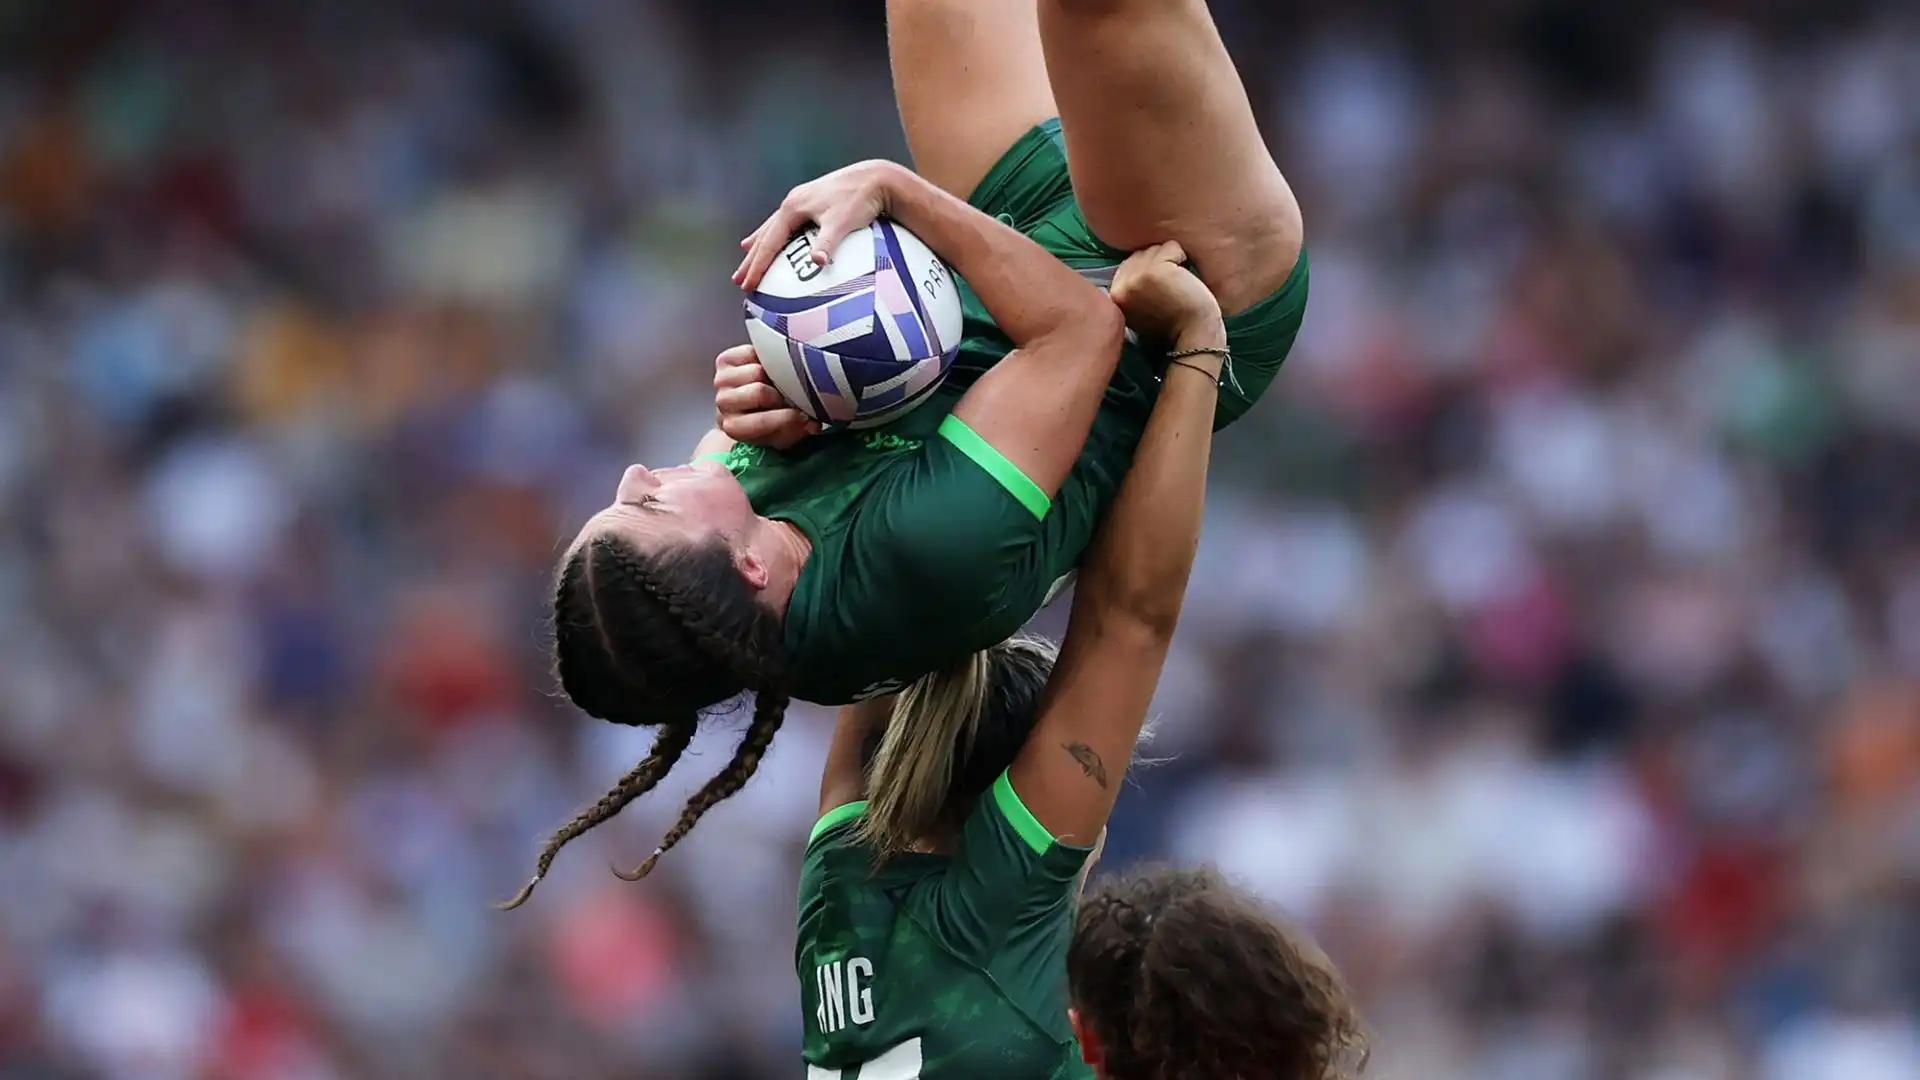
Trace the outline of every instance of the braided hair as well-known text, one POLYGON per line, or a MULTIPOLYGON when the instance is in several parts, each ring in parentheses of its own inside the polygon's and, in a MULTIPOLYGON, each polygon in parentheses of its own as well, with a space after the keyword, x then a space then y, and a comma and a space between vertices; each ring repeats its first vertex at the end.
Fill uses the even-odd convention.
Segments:
POLYGON ((1106 881, 1083 897, 1067 959, 1070 997, 1104 1053, 1103 1074, 1115 1080, 1211 1080, 1218 1077, 1266 1075, 1284 1080, 1347 1080, 1364 1072, 1368 1048, 1364 1027, 1335 968, 1315 946, 1211 870, 1158 869, 1106 881))
POLYGON ((600 534, 572 551, 560 566, 554 593, 554 659, 559 682, 567 697, 588 715, 611 722, 659 729, 652 751, 608 792, 556 831, 541 850, 533 877, 502 910, 523 904, 547 873, 560 847, 613 817, 660 782, 680 759, 695 733, 703 710, 751 689, 756 696, 753 718, 729 764, 689 799, 677 823, 638 870, 617 875, 636 882, 652 870, 661 856, 685 837, 708 809, 737 792, 751 778, 783 721, 790 699, 786 686, 782 619, 758 599, 735 569, 731 551, 721 538, 662 552, 643 552, 619 536, 600 534))

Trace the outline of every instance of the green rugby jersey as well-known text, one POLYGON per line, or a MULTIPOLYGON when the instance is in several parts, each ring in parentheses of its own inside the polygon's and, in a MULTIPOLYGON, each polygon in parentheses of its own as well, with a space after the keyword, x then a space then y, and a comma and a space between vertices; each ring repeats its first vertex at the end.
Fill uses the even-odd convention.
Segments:
MULTIPOLYGON (((968 293, 968 335, 946 381, 924 405, 880 429, 826 433, 785 452, 738 444, 724 458, 760 515, 796 524, 814 545, 790 600, 784 629, 797 698, 833 706, 891 691, 1012 635, 1048 601, 1057 581, 1072 571, 1121 483, 1150 411, 1151 391, 1128 376, 1116 377, 1094 429, 1064 486, 1052 499, 950 411, 978 375, 1012 348, 968 293)), ((1152 383, 1143 358, 1135 358, 1141 375, 1152 383)))
POLYGON ((805 1026, 804 1055, 810 1080, 1081 1080, 1093 1075, 1081 1061, 1067 1018, 1065 955, 1071 937, 1078 878, 1091 849, 1060 844, 1033 818, 1003 775, 973 810, 952 855, 905 854, 876 868, 870 851, 852 843, 851 836, 862 802, 827 813, 813 829, 802 870, 796 961, 805 1026))

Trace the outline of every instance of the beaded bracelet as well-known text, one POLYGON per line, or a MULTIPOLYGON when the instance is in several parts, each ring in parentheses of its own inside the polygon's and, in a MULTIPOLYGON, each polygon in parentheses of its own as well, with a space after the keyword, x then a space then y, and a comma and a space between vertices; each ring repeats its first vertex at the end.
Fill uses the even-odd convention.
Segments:
POLYGON ((1198 347, 1170 352, 1165 356, 1169 364, 1178 363, 1184 358, 1205 355, 1217 356, 1222 360, 1221 372, 1217 375, 1191 364, 1180 364, 1210 375, 1217 386, 1221 384, 1223 378, 1236 393, 1241 392, 1233 367, 1233 355, 1228 347, 1198 347))
POLYGON ((1170 352, 1165 357, 1169 364, 1185 367, 1205 375, 1218 387, 1221 377, 1219 373, 1212 372, 1196 364, 1185 362, 1186 358, 1201 356, 1218 356, 1221 360, 1223 369, 1230 364, 1232 359, 1230 350, 1224 347, 1198 347, 1170 352))
POLYGON ((1169 361, 1204 355, 1210 355, 1220 357, 1223 363, 1230 362, 1232 358, 1230 349, 1223 347, 1198 347, 1174 351, 1166 354, 1169 361))

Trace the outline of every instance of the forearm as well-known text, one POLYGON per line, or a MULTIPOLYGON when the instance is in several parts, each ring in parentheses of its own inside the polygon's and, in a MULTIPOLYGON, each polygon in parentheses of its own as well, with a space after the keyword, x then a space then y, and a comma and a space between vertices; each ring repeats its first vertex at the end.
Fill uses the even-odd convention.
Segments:
MULTIPOLYGON (((1198 543, 1203 514, 1221 358, 1202 353, 1168 365, 1162 389, 1120 493, 1085 562, 1079 588, 1101 611, 1151 626, 1170 636, 1179 614, 1198 543)), ((1181 335, 1173 349, 1224 348, 1227 337, 1218 319, 1181 335)))
POLYGON ((866 797, 865 748, 882 733, 890 716, 895 699, 892 694, 839 708, 823 771, 820 804, 821 813, 866 797))
POLYGON ((1111 304, 1102 292, 1029 238, 904 169, 890 200, 890 215, 910 229, 966 281, 1002 331, 1021 349, 1048 335, 1076 330, 1090 315, 1097 320, 1111 304))
POLYGON ((731 450, 736 441, 717 428, 707 431, 697 443, 689 460, 694 461, 716 454, 724 454, 731 450))

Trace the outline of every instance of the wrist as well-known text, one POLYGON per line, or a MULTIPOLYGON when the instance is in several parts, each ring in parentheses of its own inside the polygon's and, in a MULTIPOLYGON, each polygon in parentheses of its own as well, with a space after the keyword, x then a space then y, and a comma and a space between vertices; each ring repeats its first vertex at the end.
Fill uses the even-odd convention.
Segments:
POLYGON ((878 169, 879 189, 883 203, 883 215, 905 222, 908 216, 914 216, 913 201, 927 182, 907 167, 894 162, 882 160, 877 163, 878 169))
MULTIPOLYGON (((1191 350, 1227 349, 1228 340, 1223 321, 1216 315, 1180 328, 1174 335, 1169 351, 1176 352, 1191 350)), ((1194 359, 1208 359, 1216 365, 1221 361, 1219 356, 1203 353, 1194 359)))

